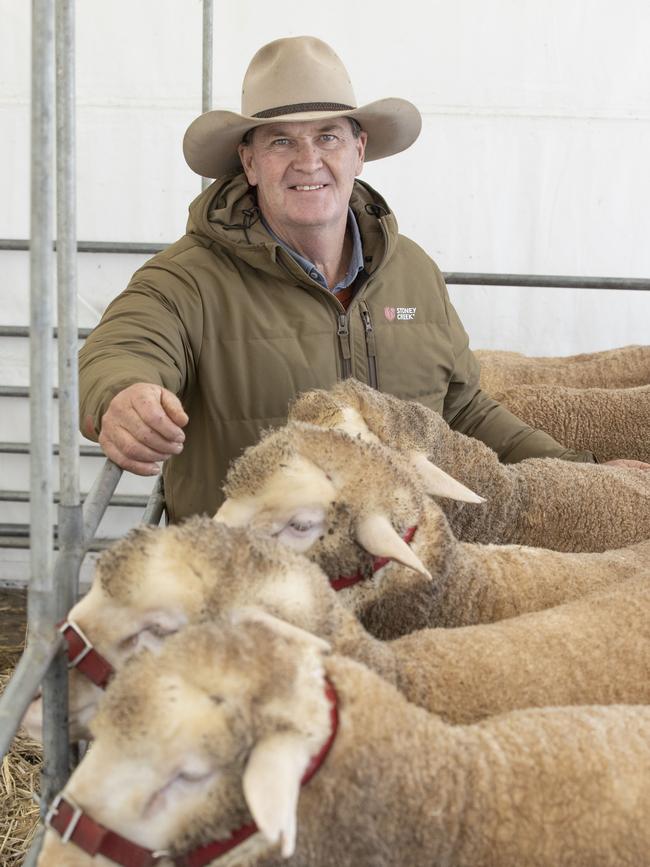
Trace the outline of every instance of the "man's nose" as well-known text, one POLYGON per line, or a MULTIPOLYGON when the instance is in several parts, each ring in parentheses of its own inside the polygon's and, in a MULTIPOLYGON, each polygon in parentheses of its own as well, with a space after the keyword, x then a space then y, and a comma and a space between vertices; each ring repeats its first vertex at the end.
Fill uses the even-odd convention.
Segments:
POLYGON ((322 165, 321 152, 314 142, 307 140, 305 141, 298 141, 294 155, 293 164, 294 168, 304 171, 312 171, 322 165))

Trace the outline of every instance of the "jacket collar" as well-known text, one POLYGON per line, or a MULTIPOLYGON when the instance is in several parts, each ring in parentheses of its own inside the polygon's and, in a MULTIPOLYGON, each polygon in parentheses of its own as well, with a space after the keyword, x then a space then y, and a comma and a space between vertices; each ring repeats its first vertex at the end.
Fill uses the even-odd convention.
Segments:
MULTIPOLYGON (((270 235, 264 227, 253 190, 249 187, 244 173, 218 179, 199 195, 190 205, 187 233, 205 236, 218 248, 224 248, 253 267, 276 276, 286 275, 287 268, 299 281, 309 285, 309 279, 302 270, 270 235)), ((356 217, 361 237, 365 262, 365 270, 371 275, 386 263, 394 251, 398 235, 397 221, 382 197, 363 181, 356 180, 349 204, 356 217)))

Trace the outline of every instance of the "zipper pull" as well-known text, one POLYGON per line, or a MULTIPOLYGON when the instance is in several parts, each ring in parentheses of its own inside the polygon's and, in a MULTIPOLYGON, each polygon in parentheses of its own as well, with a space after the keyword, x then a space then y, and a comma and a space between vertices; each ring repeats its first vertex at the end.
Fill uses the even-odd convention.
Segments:
POLYGON ((339 314, 337 332, 341 352, 342 362, 342 378, 345 379, 351 376, 351 351, 349 337, 349 326, 346 314, 339 314))
POLYGON ((368 363, 368 380, 371 387, 377 389, 378 387, 377 367, 374 331, 370 313, 365 300, 360 301, 360 311, 364 329, 368 363))

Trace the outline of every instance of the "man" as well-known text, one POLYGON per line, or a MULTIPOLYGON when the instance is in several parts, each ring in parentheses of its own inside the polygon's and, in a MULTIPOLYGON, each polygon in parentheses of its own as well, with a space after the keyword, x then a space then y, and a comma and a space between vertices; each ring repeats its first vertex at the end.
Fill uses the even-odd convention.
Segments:
POLYGON ((241 112, 211 111, 194 120, 186 133, 183 151, 192 170, 217 180, 191 204, 187 235, 139 269, 126 291, 111 304, 80 353, 82 431, 99 440, 107 456, 126 469, 147 476, 164 467, 166 505, 172 521, 196 512, 214 513, 221 501, 220 486, 229 463, 267 427, 284 423, 289 400, 304 389, 328 386, 349 375, 402 398, 416 399, 442 413, 453 428, 486 441, 507 462, 540 455, 593 462, 592 454, 570 452, 541 431, 531 430, 478 388, 479 369, 435 263, 415 244, 398 234, 396 221, 384 199, 357 179, 365 159, 380 159, 408 148, 419 135, 421 119, 416 107, 402 99, 384 99, 358 109, 347 73, 333 49, 316 38, 300 37, 274 41, 256 53, 245 76, 241 112))

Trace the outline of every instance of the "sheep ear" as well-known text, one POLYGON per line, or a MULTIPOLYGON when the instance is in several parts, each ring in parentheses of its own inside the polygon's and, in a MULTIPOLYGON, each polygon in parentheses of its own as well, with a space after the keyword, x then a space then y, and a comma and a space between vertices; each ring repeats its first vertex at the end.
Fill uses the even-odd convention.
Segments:
POLYGON ((340 412, 340 418, 335 427, 353 437, 358 437, 362 440, 377 443, 381 442, 375 434, 371 432, 362 414, 357 410, 350 406, 344 406, 340 412))
POLYGON ((214 522, 225 524, 230 527, 241 527, 247 525, 253 514, 253 510, 250 505, 235 499, 227 498, 222 504, 213 517, 214 522))
POLYGON ((446 473, 426 458, 422 452, 410 452, 410 461, 424 484, 426 491, 429 495, 443 497, 470 503, 482 503, 486 500, 446 473))
POLYGON ((409 546, 397 533, 388 519, 384 515, 374 514, 362 519, 357 523, 356 534, 358 541, 367 552, 379 557, 386 557, 396 561, 409 568, 413 569, 431 579, 431 575, 424 565, 409 546))
POLYGON ((309 754, 304 739, 297 734, 283 733, 268 736, 254 746, 244 772, 242 781, 244 796, 254 820, 265 837, 272 843, 280 842, 282 856, 288 858, 295 852, 297 809, 301 780, 309 761, 309 754))
POLYGON ((252 606, 243 606, 230 611, 229 615, 231 622, 235 625, 246 622, 259 622, 265 624, 275 632, 293 640, 310 643, 318 650, 326 653, 331 651, 331 645, 323 639, 303 629, 270 614, 262 609, 252 606))

